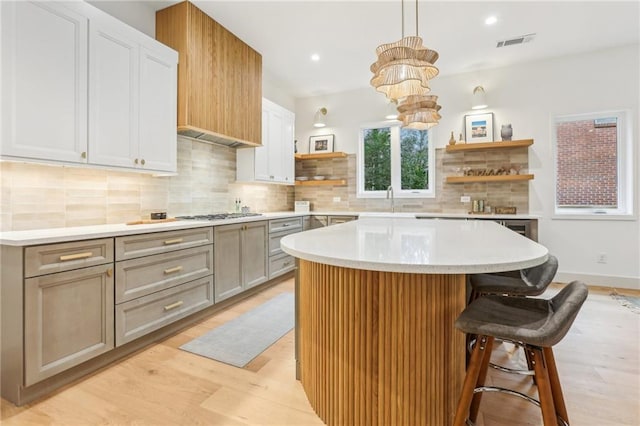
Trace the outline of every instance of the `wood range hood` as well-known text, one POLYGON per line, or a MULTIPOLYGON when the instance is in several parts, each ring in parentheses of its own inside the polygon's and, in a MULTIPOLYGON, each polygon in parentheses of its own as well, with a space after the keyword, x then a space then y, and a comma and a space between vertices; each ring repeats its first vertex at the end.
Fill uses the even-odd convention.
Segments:
POLYGON ((178 107, 177 122, 178 134, 203 141, 240 148, 262 146, 262 59, 261 55, 190 2, 185 1, 156 12, 156 39, 179 52, 178 76, 178 107))

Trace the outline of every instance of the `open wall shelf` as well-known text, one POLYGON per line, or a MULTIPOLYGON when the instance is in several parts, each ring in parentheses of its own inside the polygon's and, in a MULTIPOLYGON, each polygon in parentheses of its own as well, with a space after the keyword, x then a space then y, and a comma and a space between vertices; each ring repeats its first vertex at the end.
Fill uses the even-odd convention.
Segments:
POLYGON ((326 153, 321 153, 299 154, 295 154, 295 160, 302 160, 321 159, 344 158, 348 155, 344 152, 328 152, 326 153))
POLYGON ((474 151, 498 149, 518 148, 527 147, 533 144, 533 139, 526 139, 520 140, 498 142, 476 143, 458 143, 454 145, 446 145, 446 152, 450 153, 464 151, 474 151))
POLYGON ((522 175, 514 175, 480 176, 450 176, 446 178, 446 183, 462 183, 485 182, 498 182, 521 181, 526 181, 534 179, 534 174, 524 174, 522 175))

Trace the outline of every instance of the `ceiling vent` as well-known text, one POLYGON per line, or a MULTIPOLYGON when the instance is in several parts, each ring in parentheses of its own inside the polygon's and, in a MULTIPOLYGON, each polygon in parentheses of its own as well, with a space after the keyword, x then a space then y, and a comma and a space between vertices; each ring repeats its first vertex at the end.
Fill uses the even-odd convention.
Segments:
POLYGON ((504 40, 498 41, 496 47, 498 48, 521 44, 530 42, 530 41, 534 40, 536 33, 529 34, 515 37, 504 40))

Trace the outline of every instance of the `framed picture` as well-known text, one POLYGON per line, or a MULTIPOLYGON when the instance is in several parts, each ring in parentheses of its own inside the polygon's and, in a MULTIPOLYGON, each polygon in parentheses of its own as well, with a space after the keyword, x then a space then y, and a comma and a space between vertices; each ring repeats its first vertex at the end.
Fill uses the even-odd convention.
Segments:
POLYGON ((493 133, 493 113, 485 113, 483 114, 465 115, 465 137, 466 143, 494 142, 493 133))
POLYGON ((334 136, 332 133, 331 135, 311 136, 310 139, 309 153, 333 152, 334 148, 334 136))

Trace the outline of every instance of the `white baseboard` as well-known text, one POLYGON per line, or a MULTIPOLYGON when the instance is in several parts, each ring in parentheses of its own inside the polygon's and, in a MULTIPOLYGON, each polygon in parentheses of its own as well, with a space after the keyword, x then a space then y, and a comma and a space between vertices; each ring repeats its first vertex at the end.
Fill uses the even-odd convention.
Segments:
POLYGON ((558 272, 553 280, 556 282, 568 283, 575 280, 581 281, 588 285, 592 285, 615 288, 623 288, 627 289, 640 290, 640 278, 631 277, 611 276, 583 274, 568 272, 558 272))

